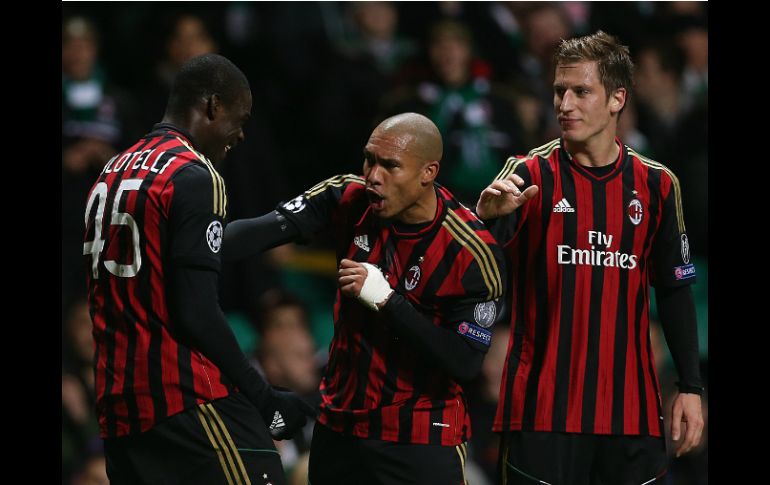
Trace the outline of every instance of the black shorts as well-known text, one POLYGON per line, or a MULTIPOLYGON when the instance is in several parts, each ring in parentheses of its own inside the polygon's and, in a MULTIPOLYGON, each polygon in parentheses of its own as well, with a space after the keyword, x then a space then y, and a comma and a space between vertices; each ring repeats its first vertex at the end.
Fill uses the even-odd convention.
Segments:
POLYGON ((163 421, 144 433, 117 438, 105 438, 105 453, 108 476, 112 485, 161 484, 168 485, 177 484, 236 485, 241 484, 262 485, 269 483, 273 485, 285 484, 286 480, 279 455, 257 409, 241 393, 234 393, 228 397, 196 406, 163 421))
POLYGON ((646 485, 659 483, 666 471, 667 459, 664 439, 648 436, 625 436, 548 432, 518 431, 503 434, 500 446, 499 472, 502 485, 646 485))
POLYGON ((364 439, 335 432, 317 422, 314 429, 309 462, 309 485, 409 485, 465 485, 465 463, 467 452, 466 444, 454 446, 407 444, 371 439, 364 439))

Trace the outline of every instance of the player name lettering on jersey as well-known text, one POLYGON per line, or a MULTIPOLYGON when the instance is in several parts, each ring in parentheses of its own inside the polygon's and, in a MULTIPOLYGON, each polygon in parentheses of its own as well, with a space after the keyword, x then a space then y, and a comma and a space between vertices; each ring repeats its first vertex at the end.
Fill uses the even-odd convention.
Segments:
POLYGON ((128 170, 129 168, 132 170, 140 169, 162 174, 176 157, 172 157, 167 160, 159 167, 161 160, 166 151, 160 152, 154 159, 151 164, 150 160, 156 149, 124 153, 120 157, 116 156, 109 160, 102 172, 104 174, 128 170))

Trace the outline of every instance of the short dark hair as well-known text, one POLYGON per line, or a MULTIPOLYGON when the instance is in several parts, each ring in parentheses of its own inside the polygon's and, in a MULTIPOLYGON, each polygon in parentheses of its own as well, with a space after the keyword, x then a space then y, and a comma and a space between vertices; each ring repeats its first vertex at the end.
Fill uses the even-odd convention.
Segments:
POLYGON ((584 62, 597 61, 599 77, 605 89, 608 98, 618 88, 625 88, 630 96, 633 85, 634 64, 631 59, 628 47, 620 44, 619 39, 600 30, 594 34, 562 41, 557 48, 554 57, 554 65, 576 62, 584 62))
POLYGON ((219 96, 224 104, 230 105, 245 91, 249 91, 249 84, 245 75, 238 67, 225 57, 217 54, 205 54, 191 59, 182 66, 173 83, 166 110, 167 114, 181 115, 201 100, 215 94, 219 96))

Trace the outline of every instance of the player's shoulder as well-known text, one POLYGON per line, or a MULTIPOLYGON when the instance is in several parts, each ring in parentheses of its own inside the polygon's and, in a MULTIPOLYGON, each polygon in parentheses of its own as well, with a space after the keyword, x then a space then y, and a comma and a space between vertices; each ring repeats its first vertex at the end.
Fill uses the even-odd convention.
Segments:
POLYGON ((489 244, 497 244, 494 238, 489 232, 488 228, 481 219, 477 216, 473 210, 462 203, 445 187, 435 182, 436 189, 439 195, 443 200, 446 205, 446 213, 443 221, 445 226, 450 224, 466 231, 476 233, 481 239, 489 244))
MULTIPOLYGON (((447 236, 458 243, 460 253, 467 253, 471 262, 464 272, 466 276, 477 275, 470 279, 477 282, 480 289, 484 291, 486 295, 485 299, 491 299, 498 298, 502 293, 503 252, 501 247, 485 225, 469 208, 458 202, 453 203, 449 201, 447 207, 442 226, 447 236)), ((475 290, 469 288, 469 292, 475 290)))
POLYGON ((170 151, 177 159, 180 166, 184 166, 189 165, 197 167, 191 171, 203 177, 207 171, 212 176, 216 173, 213 163, 204 155, 193 147, 188 141, 183 138, 175 135, 171 146, 173 147, 170 151))
POLYGON ((533 172, 534 168, 543 161, 549 162, 557 159, 559 150, 561 149, 561 140, 558 138, 538 147, 534 148, 524 155, 515 155, 508 158, 501 171, 495 179, 502 179, 513 173, 521 173, 522 171, 533 172))
POLYGON ((211 162, 202 154, 196 150, 186 140, 174 133, 166 133, 160 136, 157 144, 153 150, 156 154, 157 160, 154 164, 160 167, 158 177, 165 186, 169 180, 172 184, 204 183, 221 178, 211 162))
POLYGON ((436 184, 439 192, 444 201, 447 206, 444 222, 448 224, 452 224, 471 232, 478 233, 483 239, 487 239, 481 234, 489 233, 488 228, 472 210, 459 201, 445 188, 436 184))
POLYGON ((204 164, 192 159, 185 159, 176 161, 177 165, 174 169, 169 178, 171 183, 170 186, 174 187, 175 191, 182 190, 187 190, 202 193, 207 193, 213 190, 218 190, 224 192, 225 186, 223 178, 212 166, 204 164))
POLYGON ((518 159, 523 161, 528 164, 532 164, 537 163, 539 159, 551 159, 559 155, 557 154, 561 149, 561 138, 557 138, 531 150, 523 157, 518 157, 518 159))
POLYGON ((200 201, 194 204, 203 204, 207 207, 210 206, 214 212, 222 217, 226 216, 227 204, 226 188, 223 177, 210 165, 201 163, 197 160, 179 161, 180 164, 170 177, 170 182, 167 186, 173 189, 171 197, 178 202, 185 201, 200 201))
POLYGON ((678 183, 678 179, 672 170, 667 166, 665 164, 641 154, 628 145, 624 145, 630 158, 632 163, 646 168, 659 174, 663 178, 668 179, 672 182, 678 183))
POLYGON ((365 197, 365 182, 362 177, 354 174, 340 174, 326 179, 320 182, 309 189, 304 194, 308 200, 329 190, 338 190, 342 192, 346 198, 365 197))

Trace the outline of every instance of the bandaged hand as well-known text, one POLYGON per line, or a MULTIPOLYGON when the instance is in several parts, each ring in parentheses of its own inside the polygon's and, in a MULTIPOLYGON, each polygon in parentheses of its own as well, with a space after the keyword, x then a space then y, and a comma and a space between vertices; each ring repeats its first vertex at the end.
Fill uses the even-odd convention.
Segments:
POLYGON ((378 303, 383 305, 394 291, 389 284, 380 270, 375 266, 369 263, 359 263, 344 258, 340 263, 339 278, 339 286, 343 295, 356 298, 366 306, 375 311, 379 311, 378 303))

